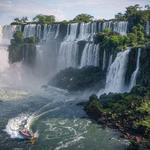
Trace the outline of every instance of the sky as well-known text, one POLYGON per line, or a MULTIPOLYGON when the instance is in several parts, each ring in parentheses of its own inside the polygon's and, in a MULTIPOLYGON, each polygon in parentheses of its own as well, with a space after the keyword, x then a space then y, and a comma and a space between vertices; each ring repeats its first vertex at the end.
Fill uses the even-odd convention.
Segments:
POLYGON ((58 21, 64 20, 68 20, 72 19, 77 15, 81 13, 86 13, 91 15, 95 17, 95 19, 103 19, 101 18, 109 19, 113 18, 116 13, 120 12, 124 12, 126 7, 127 7, 131 5, 139 4, 142 6, 146 6, 144 5, 150 4, 150 0, 0 0, 0 24, 9 24, 14 18, 18 17, 27 16, 30 18, 32 18, 38 14, 53 15, 55 15, 58 21))

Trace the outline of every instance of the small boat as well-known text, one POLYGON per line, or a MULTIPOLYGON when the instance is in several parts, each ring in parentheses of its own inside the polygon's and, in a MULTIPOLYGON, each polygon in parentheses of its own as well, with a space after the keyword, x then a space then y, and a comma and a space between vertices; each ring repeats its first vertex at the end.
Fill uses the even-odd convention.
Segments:
POLYGON ((20 129, 19 134, 25 139, 31 139, 32 138, 32 134, 29 130, 25 129, 21 130, 20 129))

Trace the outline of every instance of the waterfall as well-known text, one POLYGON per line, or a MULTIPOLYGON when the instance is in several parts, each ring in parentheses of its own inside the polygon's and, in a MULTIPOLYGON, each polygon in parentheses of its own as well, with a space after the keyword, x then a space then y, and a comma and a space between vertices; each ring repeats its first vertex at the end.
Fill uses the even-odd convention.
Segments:
POLYGON ((58 55, 58 61, 57 68, 58 66, 58 71, 69 67, 75 67, 73 68, 77 67, 78 61, 78 50, 79 50, 77 41, 76 40, 77 36, 77 32, 78 24, 76 23, 72 24, 69 24, 67 27, 67 34, 63 42, 61 43, 58 55))
POLYGON ((139 70, 140 66, 140 60, 141 52, 141 48, 139 48, 138 51, 137 61, 136 64, 136 68, 131 77, 129 88, 130 91, 136 84, 136 81, 139 70))
POLYGON ((55 39, 57 39, 59 35, 60 28, 60 24, 58 24, 57 27, 55 37, 55 39))
POLYGON ((118 33, 122 35, 126 35, 127 31, 128 23, 127 21, 121 21, 117 22, 108 21, 104 22, 103 22, 102 26, 100 22, 99 25, 99 31, 104 31, 105 29, 109 29, 114 32, 118 33))
POLYGON ((119 21, 121 22, 114 22, 114 27, 113 32, 114 32, 118 33, 122 35, 126 35, 127 32, 128 22, 124 21, 119 21))
POLYGON ((4 72, 9 66, 8 54, 7 47, 3 42, 2 39, 3 41, 3 28, 4 27, 0 26, 0 73, 4 72))
POLYGON ((3 34, 3 28, 0 24, 0 44, 2 42, 3 34))
POLYGON ((150 22, 148 21, 147 20, 146 27, 146 35, 150 35, 150 22))
POLYGON ((110 92, 115 93, 124 92, 125 88, 124 90, 125 75, 127 67, 128 57, 128 55, 130 50, 125 50, 127 51, 119 52, 116 57, 116 58, 112 64, 111 65, 107 75, 106 80, 105 93, 109 93, 110 92))
POLYGON ((79 30, 79 34, 78 39, 81 40, 88 40, 90 36, 90 23, 81 23, 80 26, 79 30))
POLYGON ((0 73, 4 72, 9 66, 8 54, 7 47, 6 47, 0 45, 0 73))
POLYGON ((30 25, 25 25, 23 33, 24 37, 24 38, 33 37, 34 36, 35 38, 36 34, 36 25, 34 25, 28 24, 30 25))
POLYGON ((87 43, 85 46, 85 48, 84 48, 81 60, 81 65, 80 66, 81 68, 85 66, 98 66, 99 62, 99 44, 96 45, 96 44, 87 43))
POLYGON ((55 38, 55 31, 52 25, 49 25, 44 27, 48 29, 46 30, 45 28, 45 31, 47 31, 47 33, 45 33, 46 38, 46 42, 47 42, 55 38))
POLYGON ((104 29, 108 29, 112 30, 112 21, 106 21, 108 22, 103 22, 102 27, 102 31, 106 30, 104 29))
POLYGON ((113 55, 111 54, 109 58, 109 61, 107 70, 108 72, 112 63, 113 55))
POLYGON ((58 56, 58 70, 60 70, 70 67, 76 68, 78 65, 78 49, 79 51, 78 46, 79 45, 75 42, 63 42, 61 45, 58 56))
POLYGON ((67 34, 65 38, 65 41, 72 41, 76 40, 77 36, 77 33, 78 23, 72 23, 74 24, 69 24, 67 28, 67 34))
POLYGON ((97 31, 97 22, 92 22, 94 23, 83 23, 77 24, 79 23, 70 24, 68 25, 67 30, 67 34, 64 40, 61 44, 59 51, 58 58, 58 70, 64 69, 68 67, 72 67, 76 68, 78 67, 79 57, 79 52, 78 41, 85 41, 87 42, 84 48, 81 58, 81 62, 80 67, 89 66, 89 65, 98 66, 99 60, 98 45, 88 43, 93 41, 93 37, 94 35, 97 31))
POLYGON ((104 49, 103 58, 103 63, 102 70, 104 70, 106 66, 106 51, 104 49))
MULTIPOLYGON (((42 49, 39 53, 44 55, 45 56, 46 54, 44 53, 47 53, 49 57, 46 57, 46 59, 50 59, 49 64, 51 60, 51 59, 56 60, 57 60, 55 68, 59 71, 60 70, 70 67, 76 68, 81 67, 92 65, 93 66, 99 66, 99 46, 98 44, 94 44, 94 35, 99 32, 101 32, 105 29, 108 28, 115 32, 122 34, 126 34, 127 30, 127 22, 123 21, 119 22, 107 21, 103 22, 99 22, 81 23, 73 23, 66 25, 63 26, 67 31, 66 35, 63 35, 66 33, 61 31, 62 28, 60 24, 43 25, 37 24, 38 25, 32 24, 28 24, 24 26, 23 30, 23 34, 25 38, 34 36, 39 38, 40 42, 39 44, 42 49), (83 41, 83 45, 81 50, 80 44, 80 41, 83 41), (43 52, 41 53, 41 51, 45 51, 43 52)), ((15 31, 19 30, 20 32, 21 30, 21 26, 10 25, 3 28, 4 36, 3 38, 9 39, 9 42, 12 37, 15 31)), ((106 53, 104 50, 103 57, 103 64, 102 69, 105 70, 106 68, 106 53)), ((39 55, 39 56, 44 57, 40 55, 39 55)), ((47 62, 49 61, 45 60, 47 62)), ((39 50, 38 48, 37 51, 39 50)))
POLYGON ((17 25, 12 25, 14 26, 10 25, 7 25, 3 26, 2 33, 3 31, 3 37, 2 37, 4 42, 5 39, 5 43, 10 44, 10 40, 13 38, 13 34, 17 31, 21 31, 21 26, 17 25))

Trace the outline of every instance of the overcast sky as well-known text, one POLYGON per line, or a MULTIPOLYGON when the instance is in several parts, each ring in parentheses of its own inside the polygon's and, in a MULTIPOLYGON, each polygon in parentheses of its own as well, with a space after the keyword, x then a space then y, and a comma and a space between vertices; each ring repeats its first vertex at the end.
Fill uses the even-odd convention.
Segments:
POLYGON ((120 12, 124 12, 126 7, 132 5, 139 4, 142 6, 147 5, 145 4, 150 4, 150 0, 0 0, 0 24, 7 24, 11 22, 15 17, 27 16, 31 18, 38 14, 56 15, 57 20, 72 19, 77 15, 81 13, 87 13, 94 16, 94 17, 98 19, 103 18, 108 19, 113 18, 116 13, 120 12))

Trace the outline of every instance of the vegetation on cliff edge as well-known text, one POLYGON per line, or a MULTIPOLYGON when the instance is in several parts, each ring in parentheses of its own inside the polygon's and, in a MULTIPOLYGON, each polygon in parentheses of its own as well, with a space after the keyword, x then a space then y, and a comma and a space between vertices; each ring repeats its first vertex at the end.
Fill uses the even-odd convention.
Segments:
POLYGON ((143 140, 143 138, 148 139, 145 141, 150 141, 150 88, 141 87, 139 86, 135 86, 130 93, 118 94, 113 94, 111 93, 107 95, 105 94, 99 97, 92 95, 89 100, 85 107, 85 111, 94 119, 98 121, 98 123, 109 126, 110 127, 119 129, 123 134, 123 137, 129 139, 138 143, 141 143, 143 140))
POLYGON ((24 60, 26 63, 30 63, 30 64, 34 62, 34 59, 36 55, 36 48, 35 44, 37 43, 37 39, 35 37, 23 38, 23 33, 19 31, 18 31, 14 33, 13 38, 11 41, 11 45, 10 43, 8 50, 9 54, 9 59, 10 63, 13 63, 24 60))

